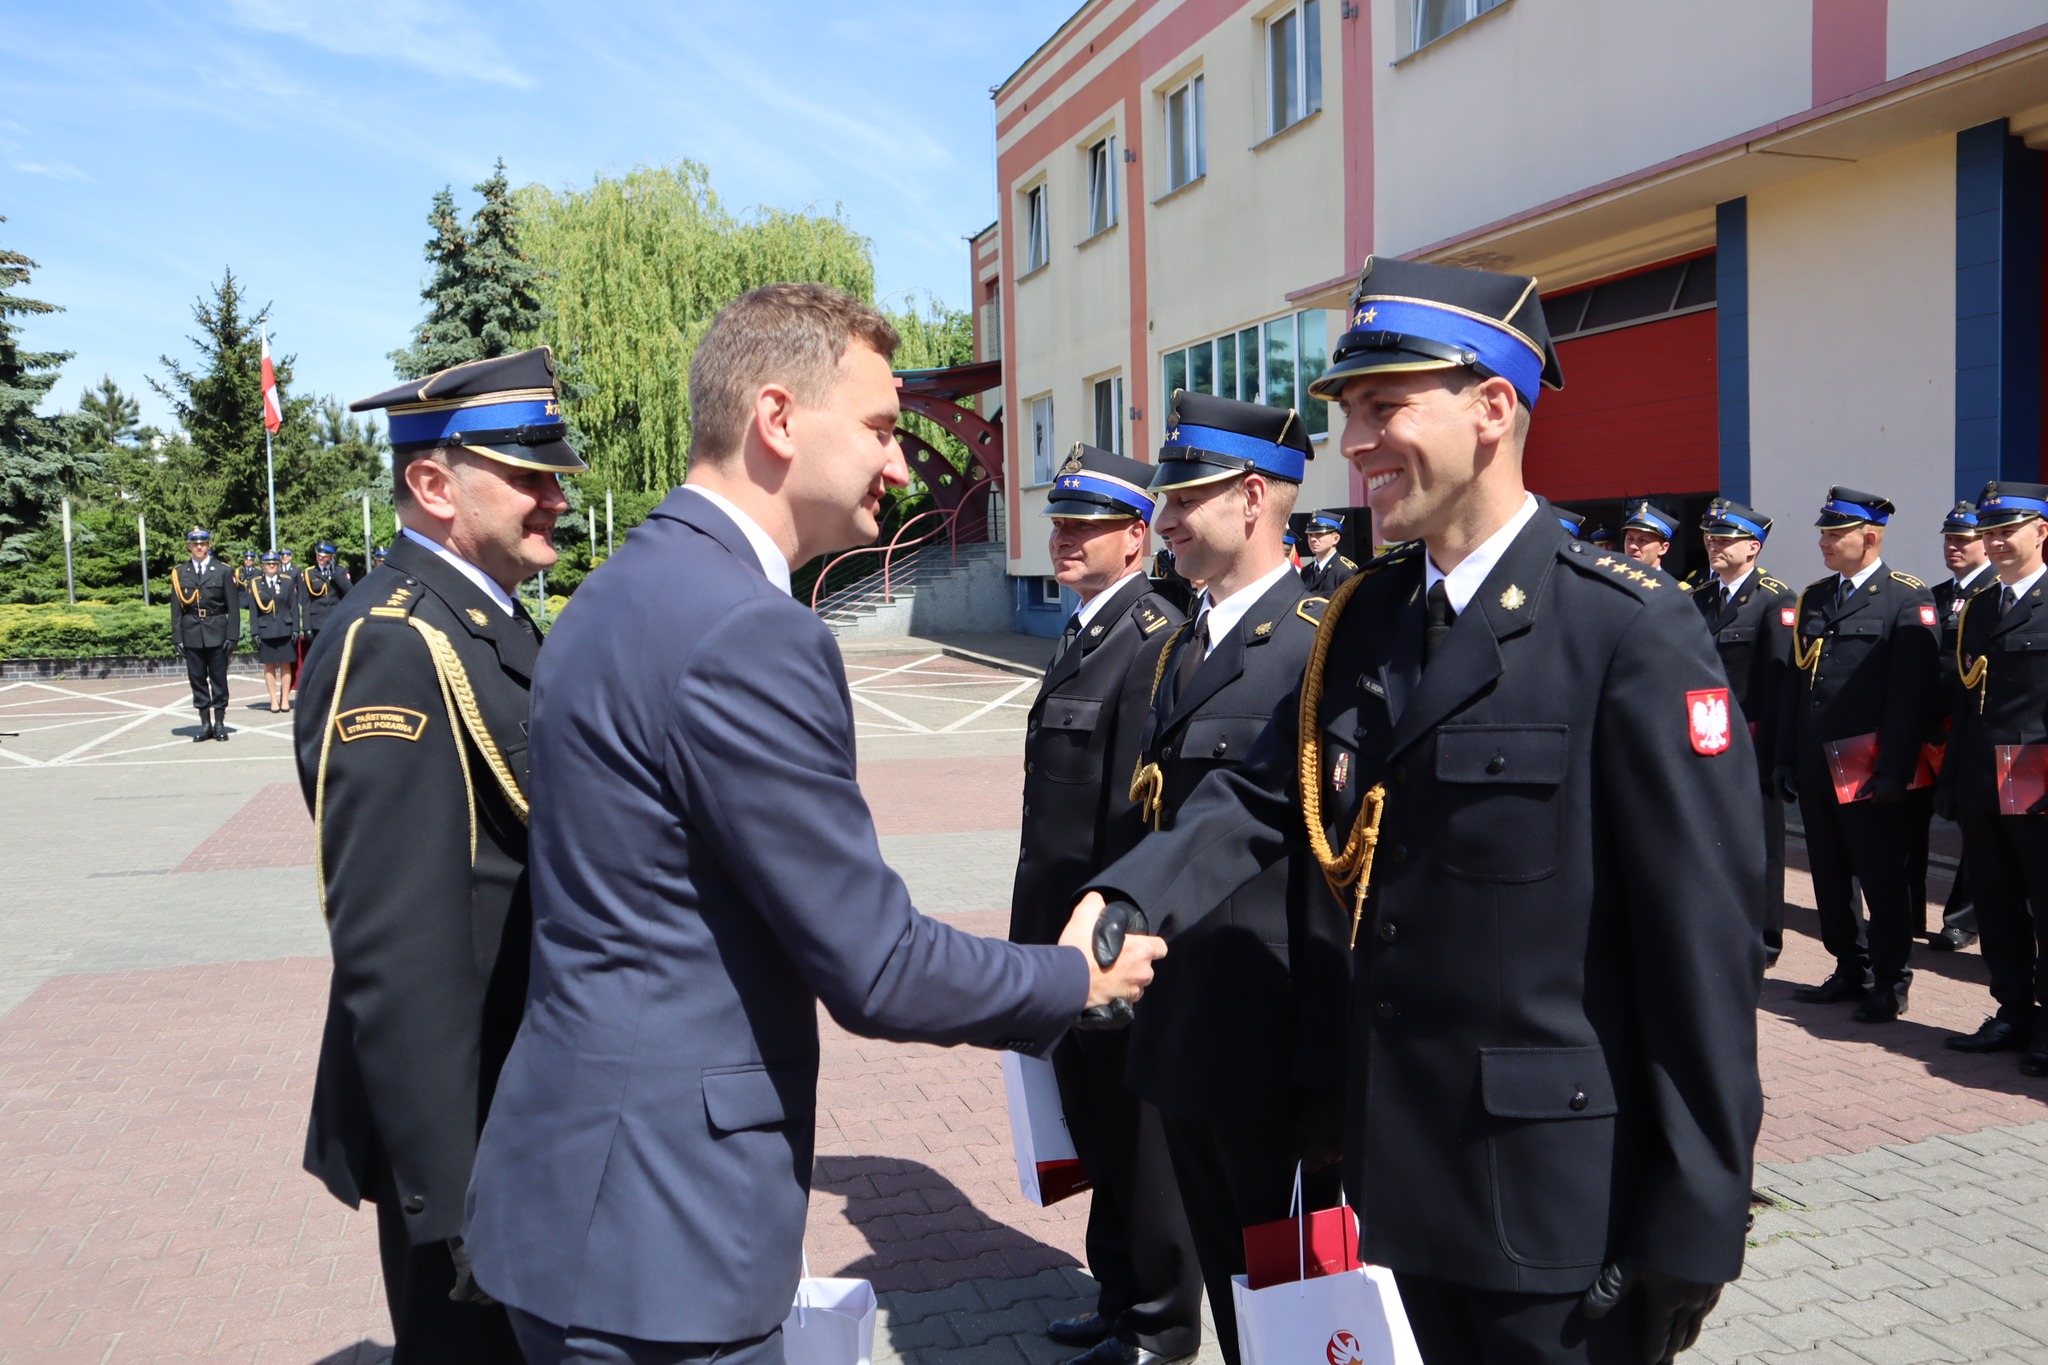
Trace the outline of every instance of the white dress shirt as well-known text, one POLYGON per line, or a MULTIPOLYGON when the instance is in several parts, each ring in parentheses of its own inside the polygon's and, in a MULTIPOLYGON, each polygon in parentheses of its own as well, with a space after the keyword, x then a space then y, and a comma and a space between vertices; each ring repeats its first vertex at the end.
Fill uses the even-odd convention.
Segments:
POLYGON ((1470 553, 1447 575, 1426 555, 1424 592, 1430 591, 1439 580, 1445 581, 1447 597, 1454 612, 1461 614, 1515 538, 1537 512, 1539 505, 1534 495, 1525 492, 1524 504, 1511 518, 1470 553))
POLYGON ((776 544, 762 527, 728 498, 703 485, 685 484, 683 489, 705 499, 735 522, 754 551, 764 574, 773 585, 786 594, 791 593, 791 577, 789 564, 776 544))
POLYGON ((401 534, 418 543, 452 566, 481 589, 508 615, 514 614, 515 609, 512 597, 505 589, 474 565, 446 547, 428 538, 409 527, 401 527, 401 534))
POLYGON ((1298 571, 1284 558, 1274 569, 1219 603, 1212 603, 1207 589, 1197 603, 1194 615, 1198 623, 1206 613, 1208 646, 1204 657, 1213 652, 1218 641, 1236 628, 1243 618, 1262 596, 1284 577, 1298 571))
POLYGON ((1077 608, 1075 615, 1081 628, 1085 629, 1095 615, 1099 613, 1104 604, 1132 577, 1142 572, 1142 566, 1134 565, 1128 572, 1111 585, 1077 608))

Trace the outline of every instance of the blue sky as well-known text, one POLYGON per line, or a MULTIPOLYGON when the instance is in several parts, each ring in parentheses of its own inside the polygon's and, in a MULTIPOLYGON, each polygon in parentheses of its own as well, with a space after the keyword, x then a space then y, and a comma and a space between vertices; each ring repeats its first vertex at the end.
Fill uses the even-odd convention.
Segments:
POLYGON ((1059 26, 1079 0, 885 0, 547 5, 456 0, 258 0, 45 4, 7 4, 10 56, 0 96, 0 243, 40 262, 28 292, 68 311, 28 322, 30 346, 76 351, 52 396, 68 407, 105 372, 143 401, 146 420, 167 422, 168 411, 146 384, 164 354, 190 360, 191 304, 231 265, 256 303, 271 302, 273 349, 297 355, 299 390, 358 398, 390 383, 389 353, 420 318, 426 209, 435 190, 452 184, 465 211, 499 155, 514 183, 586 186, 595 174, 689 158, 704 162, 727 205, 843 208, 853 226, 873 241, 879 292, 925 291, 964 307, 969 269, 964 238, 993 219, 993 130, 989 92, 1059 26))

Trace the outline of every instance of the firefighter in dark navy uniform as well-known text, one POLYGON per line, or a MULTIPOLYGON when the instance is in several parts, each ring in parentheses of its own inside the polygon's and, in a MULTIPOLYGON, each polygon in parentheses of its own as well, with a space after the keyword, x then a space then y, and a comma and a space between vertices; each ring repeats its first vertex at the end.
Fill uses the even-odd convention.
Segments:
POLYGON ((1300 567, 1300 576, 1309 595, 1328 597, 1359 569, 1357 563, 1338 551, 1345 525, 1343 514, 1320 510, 1310 517, 1306 526, 1306 537, 1309 554, 1300 567))
POLYGON ((200 728, 193 736, 194 742, 229 739, 225 716, 228 703, 227 669, 240 634, 239 600, 232 570, 212 556, 210 532, 196 527, 186 536, 191 558, 171 570, 173 642, 184 655, 200 728))
POLYGON ((2044 944, 2048 944, 2048 590, 2048 486, 2000 480, 1987 484, 1974 510, 1996 576, 1967 600, 1958 625, 1956 652, 1959 682, 1936 796, 1943 813, 1960 823, 1976 901, 1982 948, 1997 1009, 1975 1033, 1944 1040, 1949 1048, 1967 1053, 2021 1050, 2020 1070, 2030 1077, 2048 1076, 2048 1011, 2044 1011, 2044 944))
POLYGON ((1854 1016, 1862 1022, 1887 1022, 1906 1012, 1911 979, 1910 950, 1924 911, 1911 905, 1909 859, 1912 804, 1907 798, 1937 706, 1938 618, 1932 595, 1918 578, 1891 570, 1881 561, 1885 528, 1895 508, 1881 496, 1840 486, 1830 489, 1817 520, 1822 559, 1834 572, 1804 589, 1796 605, 1793 665, 1781 704, 1775 781, 1799 805, 1824 945, 1836 961, 1825 982, 1795 989, 1795 998, 1815 1004, 1859 1000, 1854 1016), (1862 783, 1859 799, 1839 800, 1836 767, 1862 783), (1868 930, 1852 899, 1859 884, 1868 913, 1868 930))
MULTIPOLYGON (((1997 581, 1997 574, 1991 568, 1974 502, 1962 499, 1944 518, 1942 537, 1944 563, 1952 576, 1931 588, 1941 626, 1939 670, 1943 686, 1943 699, 1937 707, 1945 727, 1951 715, 1961 682, 1955 666, 1958 631, 1963 611, 1970 597, 1997 581)), ((1941 927, 1924 935, 1928 948, 1942 952, 1958 951, 1973 945, 1978 939, 1977 918, 1970 890, 1966 852, 1960 856, 1943 910, 1941 927)), ((1918 847, 1924 874, 1926 837, 1921 835, 1918 847)), ((1920 929, 1926 930, 1924 909, 1920 929)))
POLYGON ((315 564, 302 569, 297 576, 299 587, 301 620, 306 649, 310 649, 333 610, 353 585, 346 567, 339 562, 335 546, 322 541, 316 547, 315 564))
POLYGON ((1670 553, 1671 540, 1677 524, 1670 515, 1646 500, 1635 503, 1622 525, 1622 545, 1629 558, 1652 567, 1661 567, 1663 559, 1670 553))
POLYGON ((1733 692, 1749 722, 1750 741, 1759 759, 1766 855, 1763 928, 1767 967, 1775 964, 1783 947, 1785 812, 1780 792, 1772 781, 1780 694, 1789 668, 1794 610, 1792 589, 1763 570, 1758 557, 1774 521, 1746 506, 1718 496, 1712 501, 1700 525, 1707 559, 1707 579, 1693 594, 1714 642, 1733 692))
MULTIPOLYGON (((1155 499, 1144 487, 1154 471, 1145 463, 1077 443, 1055 480, 1044 515, 1052 519, 1050 546, 1056 578, 1082 601, 1066 625, 1027 719, 1022 835, 1012 901, 1011 941, 1057 944, 1073 903, 1092 872, 1132 848, 1147 830, 1129 790, 1160 652, 1185 617, 1155 593, 1144 571, 1155 499)), ((1094 1312, 1053 1322, 1048 1331, 1061 1344, 1175 1359, 1195 1353, 1200 1343, 1201 1280, 1156 1110, 1140 1101, 1125 1083, 1129 1035, 1124 1029, 1071 1032, 1052 1053, 1066 1120, 1093 1190, 1085 1248, 1099 1291, 1094 1312)))
POLYGON ((1376 258, 1360 277, 1347 331, 1311 392, 1344 405, 1343 452, 1365 485, 1377 535, 1407 543, 1373 560, 1327 606, 1299 688, 1290 690, 1243 767, 1210 775, 1161 832, 1094 879, 1102 896, 1135 905, 1174 945, 1154 996, 1193 935, 1236 888, 1305 847, 1319 872, 1316 897, 1355 937, 1344 1079, 1345 1190, 1358 1212, 1363 1258, 1393 1269, 1425 1361, 1615 1361, 1660 1358, 1690 1346, 1721 1288, 1740 1274, 1761 1102, 1754 1023, 1762 970, 1759 780, 1751 751, 1731 735, 1745 720, 1694 608, 1667 574, 1573 538, 1523 484, 1520 454, 1539 387, 1562 384, 1533 279, 1376 258))
POLYGON ((527 889, 527 719, 539 634, 512 595, 519 582, 554 563, 551 526, 567 504, 557 476, 585 468, 566 442, 550 354, 543 348, 456 367, 352 404, 352 410, 389 409, 400 535, 381 571, 335 610, 307 658, 295 735, 300 782, 316 827, 319 879, 335 962, 304 1163, 343 1202, 374 1201, 398 1362, 521 1362, 505 1312, 471 1284, 459 1235, 476 1142, 524 1006, 531 921, 527 889))
MULTIPOLYGON (((1225 909, 1182 937, 1137 1014, 1130 1041, 1129 1084, 1161 1112, 1224 1359, 1239 1361, 1231 1276, 1244 1273, 1243 1227, 1287 1216, 1308 1113, 1299 1076, 1311 1067, 1296 1050, 1337 1048, 1342 965, 1295 944, 1305 933, 1309 869, 1301 860, 1277 866, 1231 896, 1225 909)), ((1182 805, 1206 773, 1240 764, 1277 701, 1299 682, 1322 600, 1309 594, 1283 553, 1282 541, 1313 447, 1296 411, 1176 390, 1150 491, 1160 500, 1153 524, 1185 573, 1206 586, 1155 670, 1142 764, 1131 789, 1155 828, 1172 829, 1182 805)), ((1334 1204, 1334 1168, 1318 1183, 1334 1204)))

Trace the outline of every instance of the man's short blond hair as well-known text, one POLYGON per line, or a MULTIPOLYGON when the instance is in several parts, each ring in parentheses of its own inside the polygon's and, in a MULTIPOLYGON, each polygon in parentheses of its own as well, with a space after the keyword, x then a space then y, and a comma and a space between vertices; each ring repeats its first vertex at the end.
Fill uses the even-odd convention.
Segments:
POLYGON ((883 313, 830 285, 804 282, 771 284, 748 292, 721 309, 695 350, 689 378, 691 457, 720 465, 739 451, 761 387, 775 383, 787 388, 799 403, 816 406, 830 389, 850 341, 857 340, 891 361, 901 339, 883 313))

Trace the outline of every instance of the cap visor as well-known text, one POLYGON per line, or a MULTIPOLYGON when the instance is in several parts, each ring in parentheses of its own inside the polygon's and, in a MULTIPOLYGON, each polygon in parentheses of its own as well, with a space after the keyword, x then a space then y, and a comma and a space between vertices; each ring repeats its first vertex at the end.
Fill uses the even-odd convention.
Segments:
POLYGON ((1352 379, 1365 374, 1432 371, 1460 368, 1453 362, 1408 351, 1391 350, 1368 352, 1346 358, 1334 364, 1308 386, 1311 397, 1331 401, 1338 401, 1344 386, 1352 379))
POLYGON ((556 440, 539 445, 464 445, 460 448, 485 458, 519 468, 561 473, 573 473, 587 470, 588 466, 565 441, 556 440))
POLYGON ((1058 518, 1086 520, 1124 520, 1141 518, 1142 514, 1134 509, 1110 506, 1104 503, 1071 499, 1050 500, 1041 515, 1058 518))
POLYGON ((1157 493, 1224 481, 1258 471, 1240 468, 1220 469, 1212 465, 1191 461, 1162 461, 1148 488, 1149 492, 1157 493))

